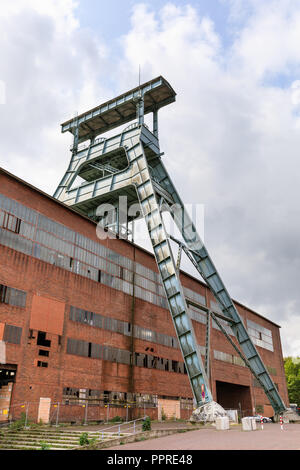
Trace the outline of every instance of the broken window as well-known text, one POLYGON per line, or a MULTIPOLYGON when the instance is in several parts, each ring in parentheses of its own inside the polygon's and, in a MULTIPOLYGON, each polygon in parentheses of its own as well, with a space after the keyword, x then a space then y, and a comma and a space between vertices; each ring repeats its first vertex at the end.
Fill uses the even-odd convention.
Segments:
POLYGON ((41 346, 50 347, 51 345, 51 341, 46 339, 46 332, 38 331, 37 344, 37 345, 41 346))
POLYGON ((46 362, 38 361, 37 363, 37 367, 48 367, 48 363, 46 362))
POLYGON ((49 351, 45 350, 39 350, 39 353, 37 353, 41 356, 44 356, 49 357, 49 351))
POLYGON ((4 212, 4 216, 2 222, 2 227, 7 230, 11 231, 18 234, 20 233, 21 221, 22 223, 21 219, 11 214, 7 213, 4 212))

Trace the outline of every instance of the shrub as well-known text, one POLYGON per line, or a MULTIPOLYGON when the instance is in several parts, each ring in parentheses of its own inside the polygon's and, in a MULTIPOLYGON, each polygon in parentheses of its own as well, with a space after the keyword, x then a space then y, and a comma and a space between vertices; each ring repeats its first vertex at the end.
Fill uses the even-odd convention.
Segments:
POLYGON ((81 434, 79 438, 79 444, 82 446, 88 445, 90 442, 88 438, 88 433, 85 432, 81 434))
POLYGON ((147 431, 151 430, 151 420, 149 416, 147 416, 143 422, 142 429, 143 431, 147 431))
POLYGON ((51 447, 49 443, 48 445, 48 443, 44 441, 40 441, 40 446, 41 446, 40 450, 49 450, 51 447))
POLYGON ((117 416, 114 417, 109 420, 111 422, 121 422, 123 421, 122 417, 121 417, 117 415, 117 416))
POLYGON ((161 418, 163 421, 167 419, 167 417, 165 413, 163 408, 162 407, 161 414, 161 418))
POLYGON ((20 419, 11 423, 10 425, 10 429, 17 431, 23 429, 25 425, 26 419, 26 413, 22 412, 21 415, 20 419))

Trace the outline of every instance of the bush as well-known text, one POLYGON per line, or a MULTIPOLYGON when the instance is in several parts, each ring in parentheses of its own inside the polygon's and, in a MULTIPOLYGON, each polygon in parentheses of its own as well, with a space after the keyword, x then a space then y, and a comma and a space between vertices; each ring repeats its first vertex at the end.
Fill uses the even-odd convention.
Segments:
POLYGON ((26 413, 22 412, 21 415, 20 419, 11 423, 10 425, 10 429, 16 431, 18 431, 24 428, 25 427, 26 417, 26 413))
POLYGON ((90 442, 88 438, 88 433, 85 432, 81 434, 79 438, 79 444, 82 446, 89 445, 90 442))
POLYGON ((149 416, 148 417, 147 416, 143 422, 142 429, 144 431, 150 431, 151 429, 151 420, 149 416))
POLYGON ((167 417, 165 413, 163 407, 161 410, 161 420, 164 421, 168 418, 167 417))
POLYGON ((40 450, 49 450, 51 447, 49 443, 48 445, 48 443, 44 441, 40 441, 40 446, 41 446, 40 450))
POLYGON ((117 415, 117 416, 114 417, 109 420, 111 422, 122 422, 123 420, 123 418, 117 415))

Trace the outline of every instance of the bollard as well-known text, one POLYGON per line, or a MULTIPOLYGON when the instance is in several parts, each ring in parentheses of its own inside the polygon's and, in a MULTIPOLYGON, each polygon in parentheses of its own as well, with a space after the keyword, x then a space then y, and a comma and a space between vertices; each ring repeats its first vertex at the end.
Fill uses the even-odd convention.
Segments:
POLYGON ((261 415, 260 420, 261 424, 261 428, 263 431, 263 418, 261 415))
POLYGON ((216 423, 216 430, 225 430, 229 429, 229 418, 224 416, 225 417, 217 417, 215 421, 216 423))
POLYGON ((242 430, 245 431, 249 431, 253 430, 252 422, 251 418, 247 417, 243 417, 241 421, 242 421, 242 430))
POLYGON ((280 420, 281 430, 283 430, 283 418, 284 417, 280 416, 280 420))

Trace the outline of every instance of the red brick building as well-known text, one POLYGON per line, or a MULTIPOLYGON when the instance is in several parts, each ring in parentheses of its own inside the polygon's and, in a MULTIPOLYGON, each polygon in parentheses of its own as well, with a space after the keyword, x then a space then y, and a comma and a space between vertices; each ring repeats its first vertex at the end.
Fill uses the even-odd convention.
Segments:
MULTIPOLYGON (((59 414, 59 420, 100 420, 117 416, 138 417, 145 411, 154 418, 161 417, 162 409, 165 414, 185 418, 189 417, 193 409, 192 394, 173 326, 152 254, 126 240, 107 238, 101 241, 96 234, 96 224, 48 195, 5 171, 0 171, 0 420, 18 416, 26 409, 30 418, 36 420, 43 417, 41 410, 41 398, 49 398, 49 419, 53 420, 59 414)), ((211 333, 210 376, 213 398, 225 408, 238 409, 245 416, 255 411, 272 416, 272 409, 264 393, 225 336, 212 324, 211 333)), ((281 346, 279 326, 243 305, 235 302, 240 315, 286 405, 288 401, 281 346)), ((181 275, 186 297, 203 307, 189 307, 200 351, 204 354, 206 309, 216 310, 217 304, 205 284, 182 271, 181 275)))

